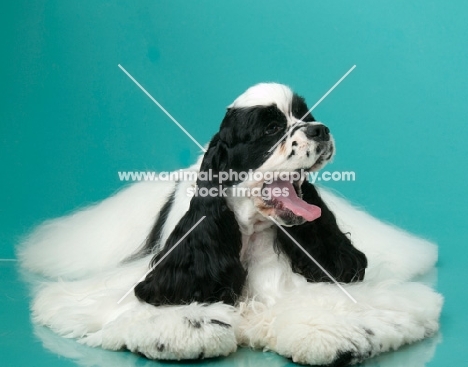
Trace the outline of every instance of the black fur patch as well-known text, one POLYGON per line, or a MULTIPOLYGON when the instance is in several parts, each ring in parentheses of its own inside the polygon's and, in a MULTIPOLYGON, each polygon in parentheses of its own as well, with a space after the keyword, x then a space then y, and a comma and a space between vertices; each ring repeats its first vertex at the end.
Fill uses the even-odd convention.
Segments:
POLYGON ((326 366, 329 367, 342 367, 349 366, 352 362, 354 360, 354 356, 353 352, 349 351, 345 352, 342 352, 338 353, 337 357, 334 362, 326 366))
POLYGON ((211 324, 215 324, 220 326, 223 327, 227 328, 231 328, 231 325, 223 322, 219 320, 215 319, 211 319, 210 322, 211 324))
POLYGON ((147 239, 145 247, 147 254, 151 253, 153 249, 159 242, 161 238, 163 229, 173 205, 175 198, 175 193, 177 190, 177 184, 175 190, 171 194, 166 202, 162 208, 158 217, 147 239))
MULTIPOLYGON (((151 265, 158 264, 135 289, 135 295, 141 300, 154 305, 170 305, 188 304, 194 302, 204 303, 223 302, 227 304, 234 304, 241 292, 246 278, 246 272, 241 263, 239 257, 242 243, 240 230, 234 214, 226 204, 226 199, 221 196, 194 196, 191 200, 189 209, 184 215, 174 229, 163 248, 152 260, 151 265), (165 256, 170 251, 169 255, 165 256)), ((206 172, 211 169, 214 175, 228 167, 229 155, 224 142, 219 139, 219 134, 216 134, 206 152, 200 170, 206 172)), ((214 187, 218 188, 218 183, 198 179, 196 185, 200 188, 210 189, 214 187)))
POLYGON ((306 122, 311 122, 315 121, 315 120, 312 114, 308 112, 308 108, 305 102, 304 98, 296 94, 293 95, 292 104, 292 112, 293 116, 297 119, 301 119, 306 122), (306 115, 305 117, 303 116, 306 115))
MULTIPOLYGON (((219 145, 218 150, 219 158, 213 163, 222 171, 248 172, 250 169, 254 170, 260 167, 269 157, 272 153, 268 151, 276 144, 286 131, 287 127, 287 120, 285 115, 278 109, 276 105, 260 106, 238 109, 229 109, 226 114, 221 124, 219 133, 214 136, 212 141, 218 141, 219 145), (273 124, 277 129, 271 134, 266 133, 273 124)), ((228 186, 237 184, 241 181, 234 181, 224 183, 228 186)))
POLYGON ((156 348, 159 352, 163 352, 165 348, 165 344, 157 342, 156 344, 156 348))
POLYGON ((158 246, 161 239, 162 231, 166 222, 173 205, 175 197, 175 193, 177 189, 177 184, 176 187, 167 200, 162 208, 156 221, 151 231, 146 240, 144 247, 134 254, 124 260, 124 264, 141 258, 152 253, 153 249, 158 246))
POLYGON ((187 321, 190 326, 197 329, 201 328, 201 324, 202 324, 201 322, 197 320, 193 320, 188 318, 186 318, 187 321))
MULTIPOLYGON (((303 200, 309 203, 320 207, 322 212, 321 217, 314 221, 291 227, 282 227, 338 281, 347 283, 363 280, 367 263, 366 256, 354 247, 348 237, 339 229, 334 214, 330 211, 321 198, 313 185, 306 181, 302 185, 303 200)), ((312 262, 296 244, 281 230, 277 230, 277 241, 276 246, 278 250, 284 253, 290 258, 293 271, 304 276, 310 282, 331 282, 327 275, 312 262)))

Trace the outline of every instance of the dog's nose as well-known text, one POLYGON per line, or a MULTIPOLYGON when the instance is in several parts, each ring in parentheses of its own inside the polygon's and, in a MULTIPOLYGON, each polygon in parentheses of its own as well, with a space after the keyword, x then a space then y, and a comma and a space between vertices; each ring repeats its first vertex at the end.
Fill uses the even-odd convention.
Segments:
POLYGON ((309 125, 307 128, 305 133, 308 138, 317 141, 329 141, 330 137, 329 132, 330 132, 329 128, 324 125, 319 124, 321 125, 309 125))

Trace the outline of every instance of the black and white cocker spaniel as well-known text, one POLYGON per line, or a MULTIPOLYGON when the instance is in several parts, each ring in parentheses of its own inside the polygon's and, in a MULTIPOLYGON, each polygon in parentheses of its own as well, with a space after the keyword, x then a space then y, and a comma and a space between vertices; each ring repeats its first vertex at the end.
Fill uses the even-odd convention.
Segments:
POLYGON ((433 245, 380 222, 327 191, 319 190, 307 180, 307 173, 323 168, 335 155, 335 143, 328 127, 313 118, 304 100, 283 84, 263 83, 250 88, 229 106, 220 127, 197 164, 179 172, 177 180, 136 183, 107 200, 66 217, 46 222, 25 240, 18 252, 23 268, 50 278, 35 290, 32 308, 34 322, 48 326, 61 335, 76 338, 82 343, 114 350, 125 349, 140 353, 151 359, 194 359, 229 355, 240 345, 272 350, 301 363, 347 365, 431 335, 437 330, 442 299, 429 288, 420 284, 402 282, 429 269, 438 256, 433 245), (421 312, 420 301, 432 305, 421 312), (341 288, 331 282, 331 277, 341 284, 341 288))

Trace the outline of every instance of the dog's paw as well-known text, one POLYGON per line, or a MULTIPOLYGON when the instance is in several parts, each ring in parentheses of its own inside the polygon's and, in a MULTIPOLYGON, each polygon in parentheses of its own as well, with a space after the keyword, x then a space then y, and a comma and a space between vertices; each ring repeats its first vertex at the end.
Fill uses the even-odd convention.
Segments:
POLYGON ((237 344, 232 325, 225 321, 200 317, 193 318, 183 317, 178 324, 163 325, 167 320, 161 319, 165 316, 158 316, 146 321, 144 328, 134 331, 130 337, 130 341, 126 346, 130 351, 139 353, 150 359, 178 360, 193 359, 201 359, 228 355, 236 350, 237 344))
POLYGON ((359 303, 353 303, 342 294, 339 288, 326 284, 310 284, 306 287, 269 307, 249 304, 243 306, 243 315, 245 319, 240 326, 241 335, 239 339, 245 344, 274 351, 299 363, 312 365, 341 366, 351 365, 384 352, 395 350, 403 345, 418 341, 433 335, 438 331, 438 321, 442 304, 442 297, 426 286, 414 283, 378 285, 364 284, 355 284, 347 287, 352 295, 356 297, 359 303))
POLYGON ((339 366, 346 366, 357 363, 365 359, 376 355, 380 350, 379 345, 376 345, 372 339, 373 330, 353 325, 339 323, 335 324, 331 323, 327 325, 323 324, 318 324, 312 320, 303 320, 299 323, 285 328, 277 333, 275 344, 270 347, 279 354, 292 359, 296 363, 312 365, 339 366))
POLYGON ((82 341, 89 345, 96 344, 93 340, 100 339, 100 344, 103 348, 115 350, 120 349, 127 349, 151 359, 170 360, 179 360, 209 358, 227 355, 237 350, 237 344, 234 330, 237 317, 233 307, 222 304, 212 304, 208 305, 194 304, 183 306, 176 306, 156 307, 142 303, 137 311, 132 309, 123 314, 115 320, 108 324, 100 331, 100 335, 90 335, 82 341))

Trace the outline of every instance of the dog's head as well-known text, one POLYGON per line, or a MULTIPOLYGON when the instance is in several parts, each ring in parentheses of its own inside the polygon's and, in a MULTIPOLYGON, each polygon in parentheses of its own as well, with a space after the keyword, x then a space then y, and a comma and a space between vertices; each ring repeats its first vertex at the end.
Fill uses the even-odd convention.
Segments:
POLYGON ((335 152, 334 140, 327 126, 314 120, 304 99, 291 91, 287 86, 274 83, 263 83, 251 87, 230 105, 220 127, 219 133, 214 137, 202 165, 202 170, 212 169, 221 172, 222 178, 226 178, 225 185, 243 190, 233 190, 232 195, 247 195, 259 213, 266 217, 272 217, 284 225, 295 225, 316 219, 320 214, 320 209, 301 200, 301 186, 308 172, 319 170, 331 160, 335 152), (256 175, 245 176, 250 172, 256 172, 256 175))

